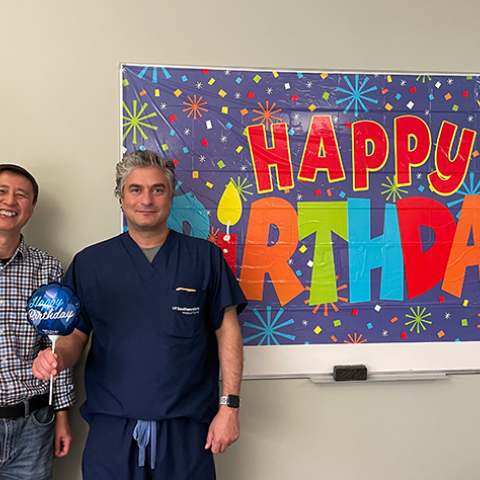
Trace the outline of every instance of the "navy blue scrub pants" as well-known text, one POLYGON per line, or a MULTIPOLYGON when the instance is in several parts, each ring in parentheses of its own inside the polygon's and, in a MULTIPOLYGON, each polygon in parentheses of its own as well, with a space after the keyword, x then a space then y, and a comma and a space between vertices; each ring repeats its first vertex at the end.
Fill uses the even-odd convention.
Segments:
POLYGON ((126 419, 104 415, 94 415, 89 418, 90 429, 83 456, 83 480, 216 480, 213 456, 210 450, 204 450, 209 425, 195 423, 186 418, 180 418, 157 421, 157 431, 156 465, 152 470, 150 465, 151 453, 151 442, 146 448, 145 466, 138 467, 139 449, 137 442, 133 437, 136 420, 126 419))

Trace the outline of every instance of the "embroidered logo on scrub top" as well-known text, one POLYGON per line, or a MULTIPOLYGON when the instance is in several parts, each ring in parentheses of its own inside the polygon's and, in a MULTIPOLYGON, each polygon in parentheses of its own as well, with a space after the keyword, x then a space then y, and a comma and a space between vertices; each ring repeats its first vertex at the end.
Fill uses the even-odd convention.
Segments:
POLYGON ((185 287, 178 287, 174 290, 179 293, 176 297, 176 302, 183 306, 171 306, 172 310, 176 311, 184 315, 198 315, 200 312, 200 306, 195 306, 195 302, 196 304, 199 299, 198 298, 197 290, 195 288, 185 287))
POLYGON ((183 314, 184 315, 191 315, 198 314, 200 311, 200 307, 184 307, 172 306, 172 310, 177 311, 183 314))

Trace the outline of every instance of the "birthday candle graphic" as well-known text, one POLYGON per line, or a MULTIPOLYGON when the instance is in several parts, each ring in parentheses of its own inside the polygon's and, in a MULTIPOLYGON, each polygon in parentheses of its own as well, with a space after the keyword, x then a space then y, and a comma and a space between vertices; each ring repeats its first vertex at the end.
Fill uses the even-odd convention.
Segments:
POLYGON ((230 181, 227 185, 218 205, 217 216, 219 222, 226 226, 226 234, 219 233, 217 239, 217 245, 222 249, 225 259, 235 274, 236 268, 237 244, 237 234, 230 234, 230 227, 236 224, 241 217, 243 209, 241 199, 238 191, 233 181, 230 181))

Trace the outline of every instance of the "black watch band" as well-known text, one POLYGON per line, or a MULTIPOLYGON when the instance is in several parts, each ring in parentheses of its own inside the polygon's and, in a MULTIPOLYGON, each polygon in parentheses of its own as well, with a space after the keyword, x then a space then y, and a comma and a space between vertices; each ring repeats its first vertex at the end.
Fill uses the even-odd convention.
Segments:
POLYGON ((235 395, 229 395, 227 396, 222 396, 220 399, 220 405, 226 405, 231 408, 239 408, 241 403, 241 399, 239 396, 235 395))

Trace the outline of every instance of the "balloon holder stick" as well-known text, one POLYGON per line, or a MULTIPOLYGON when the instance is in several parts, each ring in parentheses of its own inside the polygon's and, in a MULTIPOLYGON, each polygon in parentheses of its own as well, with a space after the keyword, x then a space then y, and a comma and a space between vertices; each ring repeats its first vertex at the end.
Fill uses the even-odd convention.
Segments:
MULTIPOLYGON (((50 386, 49 401, 49 405, 52 405, 53 399, 53 375, 51 375, 50 380, 50 386)), ((52 344, 52 352, 54 355, 55 351, 55 344, 59 337, 59 335, 50 335, 47 337, 51 340, 52 344)))

